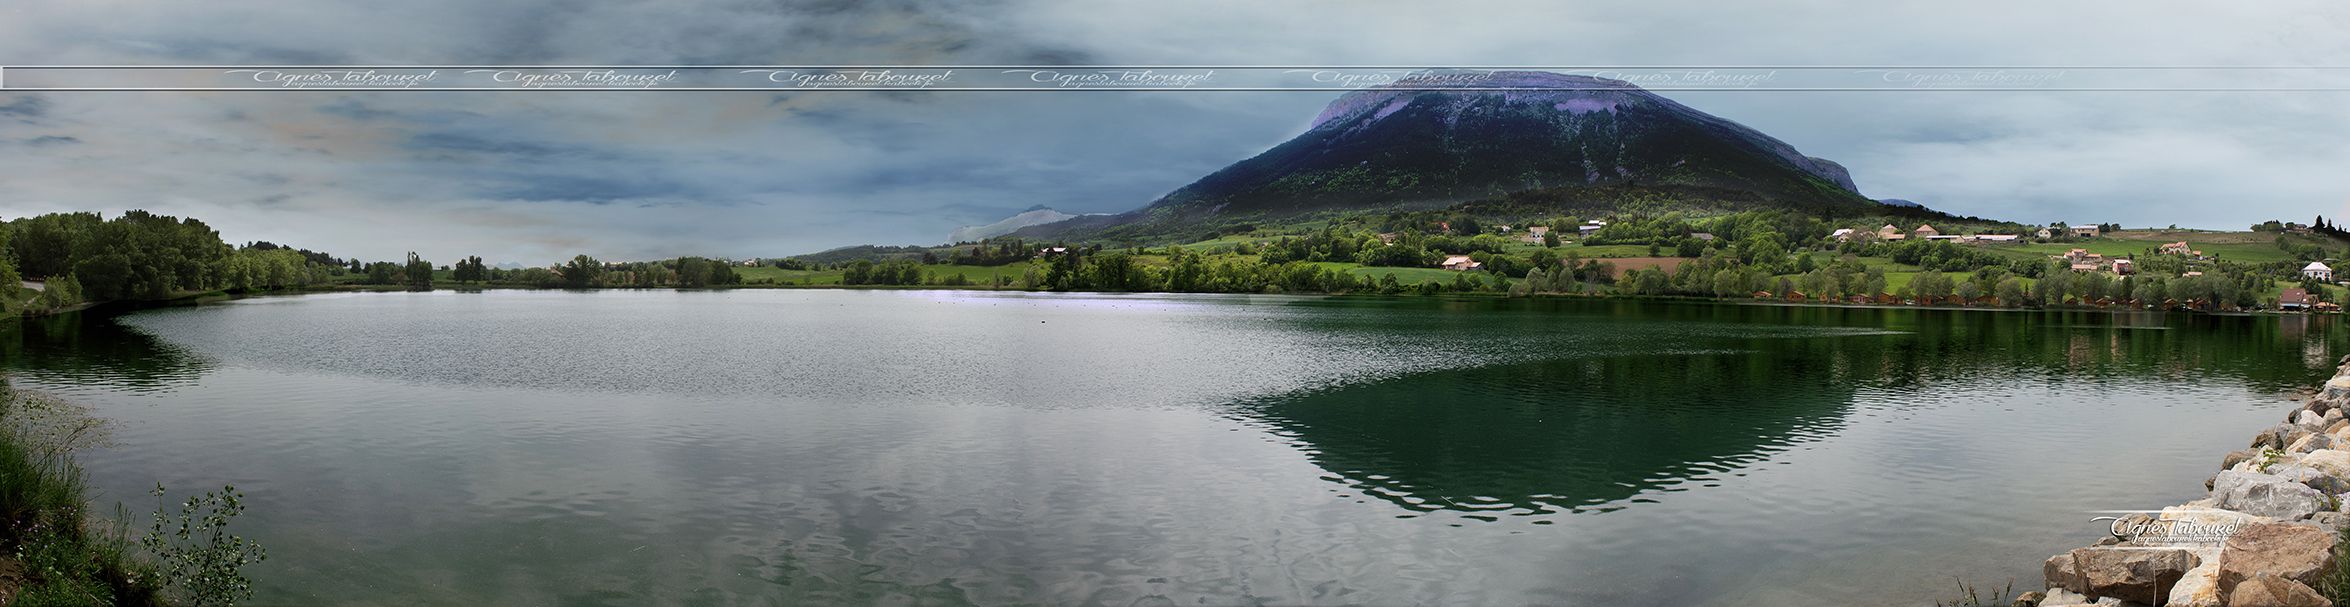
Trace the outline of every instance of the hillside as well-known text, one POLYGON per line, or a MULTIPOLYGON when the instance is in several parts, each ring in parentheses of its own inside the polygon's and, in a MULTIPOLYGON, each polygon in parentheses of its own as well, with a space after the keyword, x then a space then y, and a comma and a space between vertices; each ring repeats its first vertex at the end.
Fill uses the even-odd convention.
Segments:
POLYGON ((1784 208, 1821 216, 1856 216, 1882 212, 1885 207, 1859 194, 1843 166, 1804 154, 1780 140, 1619 81, 1541 72, 1507 72, 1477 86, 1520 87, 1525 91, 1459 90, 1408 81, 1390 87, 1349 93, 1332 102, 1303 134, 1252 157, 1232 164, 1130 213, 1076 219, 1023 229, 1015 234, 1034 237, 1099 237, 1149 240, 1156 235, 1197 232, 1200 226, 1281 218, 1320 211, 1431 208, 1528 191, 1585 188, 1652 188, 1671 191, 1697 205, 1729 209, 1784 208))

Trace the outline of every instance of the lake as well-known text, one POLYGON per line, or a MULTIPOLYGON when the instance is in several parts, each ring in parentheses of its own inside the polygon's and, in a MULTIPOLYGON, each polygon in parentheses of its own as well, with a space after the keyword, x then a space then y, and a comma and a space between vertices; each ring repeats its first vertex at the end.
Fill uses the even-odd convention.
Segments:
POLYGON ((22 321, 0 332, 0 351, 16 384, 83 403, 114 424, 112 443, 78 454, 101 496, 144 517, 156 482, 182 496, 233 482, 251 509, 234 524, 272 555, 252 570, 264 605, 1335 604, 1781 605, 1920 604, 1956 597, 1955 581, 2038 590, 2041 559, 2100 537, 2093 510, 2157 508, 2195 498, 2222 455, 2283 415, 2290 393, 2330 377, 2345 331, 2333 318, 1804 307, 1631 300, 1034 294, 945 291, 738 290, 701 292, 513 291, 312 295, 22 321))

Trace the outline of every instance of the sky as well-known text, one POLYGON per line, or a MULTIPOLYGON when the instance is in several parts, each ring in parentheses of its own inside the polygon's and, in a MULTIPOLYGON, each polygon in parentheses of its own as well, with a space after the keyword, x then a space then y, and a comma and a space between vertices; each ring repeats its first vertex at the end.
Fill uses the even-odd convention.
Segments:
MULTIPOLYGON (((608 260, 676 256, 773 257, 857 244, 937 244, 956 226, 989 223, 1039 204, 1077 213, 1126 211, 1300 133, 1336 92, 819 92, 342 93, 0 92, 0 218, 50 212, 147 210, 204 219, 232 242, 264 240, 368 259, 485 257, 494 263, 542 264, 584 252, 608 260)), ((2350 4, 2321 0, 2242 3, 2036 1, 1959 3, 1453 0, 1449 2, 1206 0, 1148 3, 1000 0, 765 1, 579 0, 349 2, 16 0, 0 7, 0 65, 647 64, 1724 65, 2350 66, 2350 4)), ((2239 229, 2258 221, 2350 212, 2350 92, 1873 91, 1845 92, 1675 92, 1668 96, 1847 165, 1864 195, 1915 200, 1948 212, 2011 220, 2239 229)))

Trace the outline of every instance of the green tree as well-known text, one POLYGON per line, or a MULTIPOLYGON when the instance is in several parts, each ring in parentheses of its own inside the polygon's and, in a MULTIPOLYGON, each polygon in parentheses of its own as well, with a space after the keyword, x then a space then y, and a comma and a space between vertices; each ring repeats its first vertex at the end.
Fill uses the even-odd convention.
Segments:
POLYGON ((584 254, 576 256, 560 267, 561 284, 567 288, 587 288, 595 285, 597 279, 604 271, 604 263, 584 254))
POLYGON ((404 267, 404 272, 406 283, 411 289, 431 290, 433 282, 433 265, 414 252, 408 252, 407 261, 404 267))

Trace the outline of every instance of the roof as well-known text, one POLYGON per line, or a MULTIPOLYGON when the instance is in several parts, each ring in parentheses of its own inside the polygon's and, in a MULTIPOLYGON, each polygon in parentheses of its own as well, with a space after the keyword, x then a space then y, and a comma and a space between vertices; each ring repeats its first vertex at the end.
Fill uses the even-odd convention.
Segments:
POLYGON ((2329 271, 2332 269, 2321 262, 2314 261, 2304 267, 2302 271, 2320 270, 2325 271, 2329 271))
POLYGON ((2305 303, 2309 294, 2305 289, 2297 288, 2287 288, 2282 291, 2279 299, 2280 303, 2305 303))
POLYGON ((1938 231, 1929 224, 1925 224, 1918 227, 1915 231, 1938 231))
POLYGON ((1464 255, 1455 255, 1453 256, 1448 256, 1443 263, 1445 265, 1451 265, 1459 263, 1466 263, 1473 262, 1473 260, 1470 256, 1464 255))

